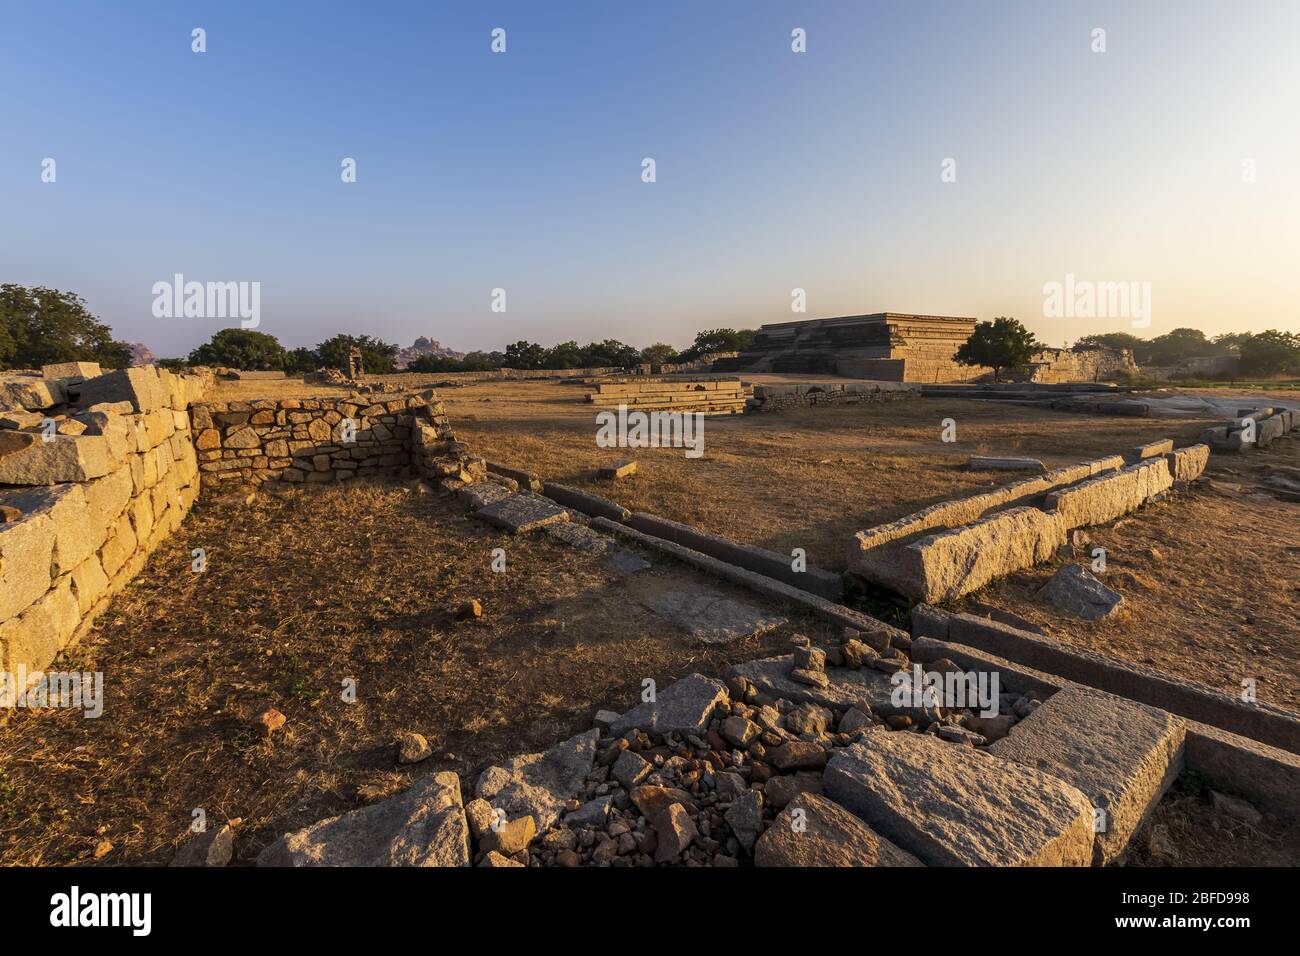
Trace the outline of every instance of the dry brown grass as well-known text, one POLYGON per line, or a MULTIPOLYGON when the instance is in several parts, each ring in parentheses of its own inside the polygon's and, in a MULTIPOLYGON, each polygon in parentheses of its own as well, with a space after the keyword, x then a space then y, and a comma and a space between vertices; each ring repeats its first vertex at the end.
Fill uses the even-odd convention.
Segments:
POLYGON ((541 382, 481 384, 442 392, 456 433, 481 455, 609 496, 630 509, 650 512, 782 552, 803 546, 812 562, 835 571, 844 569, 846 547, 855 532, 942 500, 978 492, 1017 477, 1009 473, 972 473, 964 467, 970 454, 1029 455, 1057 465, 1099 457, 1168 435, 1194 439, 1204 422, 1089 417, 986 402, 926 399, 707 419, 704 457, 687 460, 681 449, 598 449, 594 408, 584 403, 582 387, 541 382), (597 467, 631 456, 640 462, 637 476, 610 483, 594 478, 597 467), (941 421, 951 417, 957 422, 957 443, 941 442, 941 421))
POLYGON ((543 537, 518 539, 471 520, 452 501, 413 494, 405 485, 357 485, 263 495, 251 506, 200 506, 113 604, 109 617, 58 666, 105 673, 105 713, 96 720, 71 711, 14 711, 0 728, 0 861, 10 864, 86 863, 96 843, 106 838, 115 846, 103 863, 164 863, 186 834, 193 808, 204 808, 210 820, 241 817, 236 857, 246 861, 280 833, 356 806, 363 785, 391 793, 414 776, 445 768, 460 771, 467 787, 487 761, 544 747, 588 726, 595 708, 634 703, 644 676, 664 684, 694 670, 721 674, 729 663, 787 645, 792 626, 822 637, 819 626, 793 615, 790 626, 722 648, 701 646, 635 603, 640 592, 688 581, 686 572, 669 564, 623 579, 594 558, 543 537), (394 765, 393 739, 407 729, 426 734, 436 757, 413 768, 394 765), (287 727, 268 741, 248 728, 247 717, 269 703, 288 715, 287 727), (472 595, 486 608, 481 621, 455 623, 450 612, 472 595), (202 575, 189 572, 191 548, 207 548, 210 568, 202 575), (507 548, 508 573, 490 572, 491 549, 507 548), (342 681, 357 679, 357 703, 341 701, 342 681))

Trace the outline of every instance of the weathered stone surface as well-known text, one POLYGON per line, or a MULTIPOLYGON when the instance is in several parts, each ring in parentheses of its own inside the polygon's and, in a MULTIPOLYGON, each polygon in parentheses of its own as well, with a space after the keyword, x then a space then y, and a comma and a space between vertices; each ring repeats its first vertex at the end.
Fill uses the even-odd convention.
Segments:
POLYGON ((219 827, 211 828, 190 838, 178 851, 168 866, 175 867, 225 867, 233 857, 234 830, 230 824, 224 823, 219 827))
POLYGON ((1174 481, 1181 482, 1190 482, 1200 477, 1208 463, 1210 452, 1209 446, 1204 444, 1197 444, 1165 454, 1164 457, 1174 481))
POLYGON ((649 567, 649 563, 637 555, 620 546, 611 538, 575 521, 564 521, 546 525, 545 534, 586 553, 605 556, 607 565, 623 573, 635 573, 649 567))
POLYGON ((13 674, 22 666, 30 673, 46 668, 55 657, 67 644, 79 623, 80 615, 70 576, 65 576, 17 617, 0 623, 0 651, 5 669, 13 674))
POLYGON ((78 382, 88 379, 97 377, 103 373, 98 362, 65 362, 45 365, 41 369, 42 376, 46 381, 78 382))
POLYGON ((976 456, 971 455, 968 461, 968 467, 972 470, 1008 470, 1029 471, 1037 473, 1046 473, 1047 469, 1041 460, 1032 458, 1020 457, 998 457, 976 456))
POLYGON ((1136 463, 1146 459, 1165 456, 1173 450, 1173 439, 1163 439, 1134 447, 1125 456, 1127 462, 1136 463))
POLYGON ((1186 722, 1158 709, 1083 686, 1070 684, 1014 726, 1009 735, 991 745, 988 753, 1046 772, 1077 788, 1105 815, 1098 824, 1094 854, 1098 866, 1111 862, 1124 848, 1134 832, 1182 770, 1186 722))
POLYGON ((476 510, 511 497, 513 493, 503 486, 494 482, 477 482, 460 488, 456 493, 457 498, 470 507, 476 510))
POLYGON ((57 381, 48 381, 28 375, 6 375, 0 378, 0 408, 17 408, 34 411, 47 409, 66 401, 66 392, 57 381))
POLYGON ((992 515, 961 527, 927 536, 909 544, 883 547, 852 556, 851 570, 873 582, 888 587, 917 600, 934 603, 954 600, 1008 574, 1048 559, 1065 543, 1068 529, 1058 517, 1033 507, 1015 507, 992 515))
POLYGON ((545 752, 514 757, 503 766, 491 766, 481 774, 476 784, 475 795, 486 800, 495 808, 503 810, 510 819, 531 813, 539 830, 545 830, 555 822, 565 802, 582 792, 586 776, 592 769, 599 731, 593 729, 568 739, 545 752))
POLYGON ((54 571, 56 575, 68 572, 94 553, 103 543, 107 534, 107 526, 92 519, 86 497, 81 486, 77 484, 62 484, 30 489, 22 492, 0 497, 7 504, 17 507, 26 515, 47 514, 50 518, 55 532, 54 571))
POLYGON ((475 516, 517 534, 525 533, 552 523, 568 520, 568 512, 543 498, 519 494, 515 494, 503 499, 487 504, 475 512, 475 516))
POLYGON ((1080 618, 1091 621, 1107 617, 1116 611, 1123 603, 1124 599, 1118 592, 1110 588, 1084 568, 1077 565, 1066 565, 1056 572, 1044 587, 1037 592, 1038 598, 1049 602, 1059 609, 1080 618))
POLYGON ((823 792, 824 779, 822 772, 801 771, 793 774, 772 777, 765 784, 764 796, 767 804, 779 811, 800 793, 808 793, 819 794, 823 792))
POLYGON ((494 851, 508 857, 526 849, 536 836, 537 830, 533 817, 528 814, 490 828, 482 834, 480 849, 490 852, 494 851))
POLYGON ((829 754, 822 746, 814 742, 799 740, 789 740, 768 753, 768 759, 772 766, 782 772, 802 770, 819 770, 826 765, 829 754))
POLYGON ((697 588, 657 593, 643 600, 643 604, 658 615, 678 625, 695 639, 709 644, 724 643, 737 639, 767 632, 785 623, 786 618, 766 612, 756 605, 730 598, 712 588, 702 585, 697 588))
POLYGON ((651 765, 638 754, 630 750, 624 750, 611 767, 610 776, 621 784, 625 789, 630 790, 646 778, 653 771, 651 765))
POLYGON ((397 759, 399 763, 408 764, 421 762, 432 755, 432 748, 425 737, 421 734, 413 732, 407 732, 399 735, 397 742, 397 759))
POLYGON ((468 825, 461 801, 458 775, 448 772, 427 777, 399 795, 285 835, 262 851, 257 860, 259 866, 469 866, 471 862, 468 825))
POLYGON ((171 406, 171 397, 154 366, 141 366, 111 371, 86 380, 80 385, 78 403, 84 409, 96 404, 130 401, 135 412, 147 412, 171 406))
POLYGON ((603 826, 607 823, 612 804, 612 798, 608 796, 596 798, 585 803, 576 810, 566 815, 564 819, 565 824, 574 829, 603 826))
MULTIPOLYGON (((18 519, 0 524, 0 621, 9 620, 45 594, 51 583, 51 569, 56 537, 54 523, 46 512, 32 514, 24 512, 18 519)), ((2 500, 7 504, 15 495, 4 495, 2 500)))
MULTIPOLYGON (((106 475, 117 467, 119 461, 111 452, 108 439, 104 436, 84 434, 80 435, 55 435, 52 441, 38 440, 22 448, 0 456, 0 484, 39 485, 69 482, 80 482, 106 475)), ((0 435, 21 433, 0 432, 0 435)))
POLYGON ((593 517, 605 517, 615 521, 625 522, 632 516, 629 510, 602 496, 565 485, 546 481, 543 489, 546 496, 557 502, 559 505, 576 510, 593 517))
POLYGON ((1045 498, 1043 508, 1061 518, 1069 529, 1108 522, 1134 511, 1152 497, 1171 488, 1173 479, 1165 457, 1145 459, 1116 473, 1088 480, 1072 487, 1053 492, 1045 498))
POLYGON ((619 737, 629 730, 636 729, 658 734, 675 733, 702 733, 715 706, 729 698, 726 686, 721 682, 696 673, 688 676, 657 692, 655 702, 643 702, 624 714, 610 726, 610 734, 619 737))
POLYGON ((747 790, 725 812, 724 819, 741 845, 747 853, 752 853, 756 842, 762 830, 762 797, 756 790, 747 790))
POLYGON ((755 865, 761 867, 842 867, 923 866, 918 859, 877 834, 851 813, 824 797, 805 793, 792 799, 758 840, 754 850, 755 865))
POLYGON ((680 854, 692 844, 698 835, 697 829, 684 807, 679 803, 674 803, 657 815, 652 822, 657 836, 656 862, 674 861, 680 854))
POLYGON ((1087 798, 1079 790, 1044 772, 970 748, 953 746, 926 735, 875 731, 850 746, 836 751, 825 771, 825 795, 862 818, 876 832, 929 865, 1036 866, 1089 866, 1093 855, 1093 813, 1087 798))
POLYGON ((636 473, 637 469, 637 462, 634 460, 627 460, 613 465, 601 467, 598 471, 599 477, 609 480, 615 480, 630 477, 636 473))

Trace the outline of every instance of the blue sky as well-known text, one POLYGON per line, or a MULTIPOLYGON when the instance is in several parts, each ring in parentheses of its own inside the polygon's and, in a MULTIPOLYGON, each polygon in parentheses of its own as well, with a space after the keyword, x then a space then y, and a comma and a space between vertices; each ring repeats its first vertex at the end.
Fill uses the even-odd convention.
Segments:
POLYGON ((688 344, 697 329, 790 320, 791 288, 806 289, 809 316, 892 310, 980 316, 1016 315, 1053 345, 1093 332, 1132 330, 1129 319, 1046 319, 1042 285, 1071 273, 1086 280, 1151 282, 1153 335, 1187 323, 1215 332, 1272 327, 1300 331, 1300 57, 1300 4, 915 2, 719 3, 128 3, 4 3, 0 12, 0 280, 76 290, 121 338, 182 355, 227 322, 152 316, 152 285, 179 272, 194 280, 261 282, 262 328, 290 346, 310 345, 338 331, 369 332, 404 345, 423 333, 461 350, 576 338, 688 344), (507 30, 507 53, 490 53, 490 31, 507 30), (358 182, 340 181, 342 158, 357 159, 358 182), (193 27, 207 30, 207 53, 190 52, 193 27), (808 53, 790 51, 793 28, 806 29, 808 53), (57 160, 57 183, 41 182, 43 158, 57 160), (489 310, 492 289, 506 289, 507 312, 489 310), (657 182, 641 182, 642 158, 656 159, 657 182), (941 182, 941 162, 956 159, 957 182, 941 182), (1106 29, 1106 53, 1092 52, 1091 30, 1106 29), (1244 160, 1255 163, 1256 181, 1242 182, 1244 160))

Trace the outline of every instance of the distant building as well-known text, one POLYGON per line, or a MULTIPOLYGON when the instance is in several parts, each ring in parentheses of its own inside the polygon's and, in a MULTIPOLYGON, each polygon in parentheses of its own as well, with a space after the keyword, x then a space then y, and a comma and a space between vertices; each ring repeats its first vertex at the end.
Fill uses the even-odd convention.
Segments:
MULTIPOLYGON (((992 369, 959 364, 954 357, 976 328, 976 318, 887 313, 805 320, 764 325, 756 332, 753 344, 736 357, 715 362, 712 370, 834 375, 854 378, 927 383, 947 383, 979 380, 991 376, 992 369)), ((1131 351, 1087 345, 1069 349, 1041 349, 1025 367, 1011 371, 1007 378, 1043 383, 1101 381, 1138 372, 1131 351)))
POLYGON ((766 324, 759 329, 751 347, 742 351, 737 358, 715 363, 714 370, 827 374, 891 381, 946 382, 971 378, 977 370, 955 364, 953 357, 958 347, 968 339, 977 324, 975 318, 891 313, 873 314, 766 324))

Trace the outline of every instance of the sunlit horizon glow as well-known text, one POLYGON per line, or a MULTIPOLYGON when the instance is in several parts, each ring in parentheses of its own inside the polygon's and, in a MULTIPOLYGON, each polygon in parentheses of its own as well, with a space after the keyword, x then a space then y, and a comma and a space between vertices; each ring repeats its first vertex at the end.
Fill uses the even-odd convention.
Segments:
POLYGON ((1291 2, 662 4, 553 3, 441 8, 421 3, 193 5, 77 3, 12 6, 0 37, 1 196, 0 281, 76 291, 121 340, 146 342, 159 356, 184 355, 228 321, 153 318, 151 286, 178 273, 200 281, 260 281, 262 325, 288 347, 312 345, 337 332, 368 333, 405 346, 422 334, 460 351, 501 349, 514 340, 689 344, 697 330, 876 312, 1017 317, 1051 346, 1117 330, 1152 337, 1185 325, 1216 333, 1300 329, 1300 56, 1300 5, 1291 2), (1044 315, 1044 285, 1065 280, 1150 283, 1151 325, 1136 329, 1129 318, 1052 318, 1044 315), (489 53, 492 28, 507 29, 508 53, 489 53), (790 313, 791 289, 807 290, 807 315, 790 313), (205 27, 209 52, 191 53, 190 30, 205 27), (342 158, 358 160, 358 183, 340 182, 342 158), (792 28, 807 30, 808 53, 790 52, 792 28), (492 289, 507 289, 508 312, 489 311, 492 289), (57 160, 57 183, 40 181, 43 158, 57 160), (641 160, 656 159, 657 182, 641 182, 641 160), (941 182, 941 162, 956 159, 957 181, 941 182), (1096 27, 1106 29, 1106 53, 1089 48, 1096 27))

